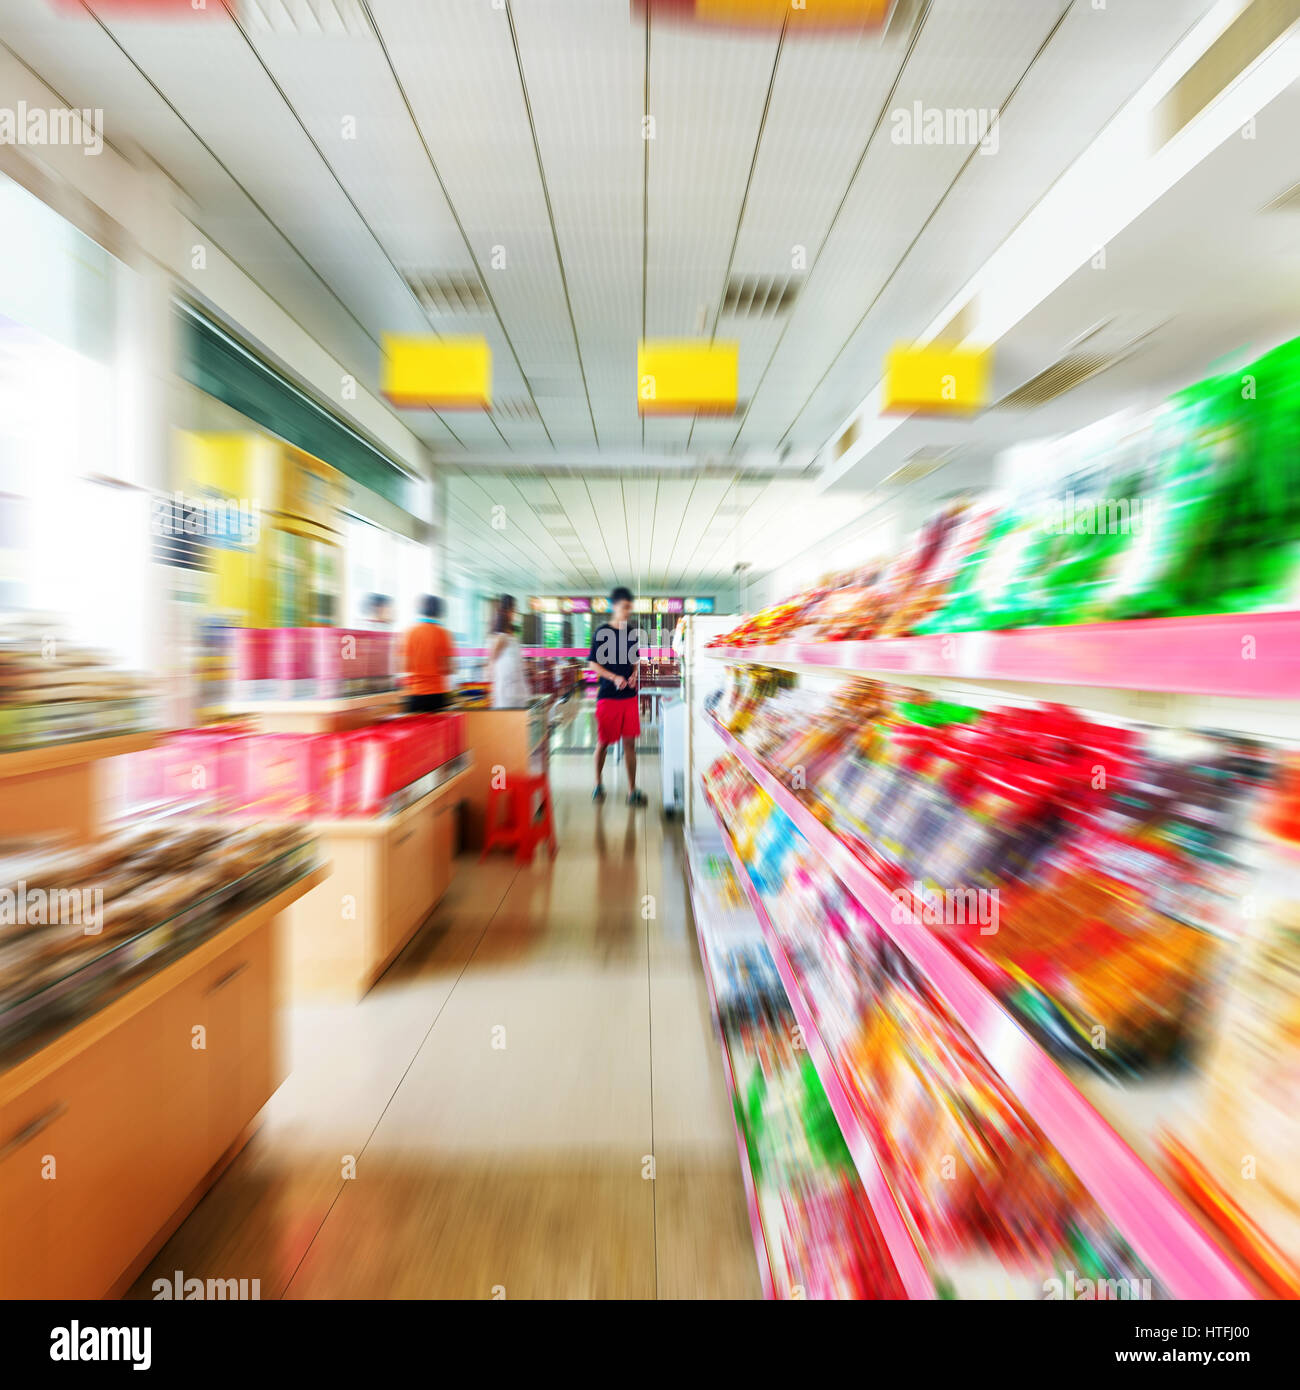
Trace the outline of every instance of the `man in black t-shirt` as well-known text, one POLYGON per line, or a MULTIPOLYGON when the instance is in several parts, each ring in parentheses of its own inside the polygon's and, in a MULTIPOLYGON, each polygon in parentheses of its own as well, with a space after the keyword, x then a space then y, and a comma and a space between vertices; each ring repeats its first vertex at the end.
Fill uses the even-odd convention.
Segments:
POLYGON ((628 805, 645 806, 646 798, 636 787, 637 764, 636 744, 640 731, 638 688, 639 654, 642 633, 630 623, 634 596, 626 587, 617 587, 610 595, 611 619, 595 628, 588 657, 588 665, 600 678, 596 703, 597 747, 595 762, 596 784, 592 800, 604 800, 603 769, 609 745, 622 740, 629 786, 628 805))

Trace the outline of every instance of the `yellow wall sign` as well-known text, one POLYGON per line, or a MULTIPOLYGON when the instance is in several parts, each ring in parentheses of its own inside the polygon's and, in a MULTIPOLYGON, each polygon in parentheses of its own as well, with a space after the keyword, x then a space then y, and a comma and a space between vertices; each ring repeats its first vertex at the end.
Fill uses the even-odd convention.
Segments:
POLYGON ((381 391, 388 400, 400 407, 446 410, 461 409, 488 409, 491 405, 491 349, 483 336, 438 338, 430 335, 400 335, 384 334, 381 391))
POLYGON ((933 344, 919 347, 904 344, 895 347, 887 358, 882 411, 886 413, 964 414, 979 411, 987 402, 991 360, 991 350, 933 344))
POLYGON ((738 342, 710 343, 692 340, 643 340, 638 346, 637 391, 638 410, 642 415, 711 413, 727 414, 735 412, 738 395, 738 342))

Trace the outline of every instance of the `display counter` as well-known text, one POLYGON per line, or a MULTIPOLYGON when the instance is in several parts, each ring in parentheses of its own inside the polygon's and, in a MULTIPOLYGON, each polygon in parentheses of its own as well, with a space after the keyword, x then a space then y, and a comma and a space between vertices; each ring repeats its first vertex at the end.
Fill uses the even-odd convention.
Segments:
POLYGON ((494 777, 537 774, 542 771, 547 753, 547 741, 550 700, 540 698, 520 707, 464 710, 466 747, 473 752, 474 763, 466 782, 464 794, 466 805, 464 828, 467 847, 480 848, 483 841, 488 801, 494 777))
POLYGON ((317 733, 350 731, 370 724, 379 719, 404 712, 404 696, 400 690, 332 699, 249 700, 227 704, 221 713, 224 718, 246 720, 261 732, 276 733, 317 733))
POLYGON ((450 881, 457 846, 456 812, 476 770, 477 758, 465 752, 408 789, 403 808, 382 816, 317 822, 313 827, 334 867, 332 877, 293 906, 286 915, 290 987, 295 997, 362 997, 381 976, 441 899, 450 881))
POLYGON ((0 753, 0 781, 4 782, 0 803, 0 838, 60 832, 79 842, 90 841, 98 832, 107 795, 100 776, 105 760, 151 748, 166 735, 156 731, 141 731, 83 739, 66 740, 0 753))
POLYGON ((198 935, 170 932, 168 923, 123 944, 142 950, 156 936, 147 976, 137 970, 96 995, 92 1011, 27 1036, 0 1055, 0 1298, 97 1298, 122 1294, 246 1140, 252 1122, 285 1076, 275 1017, 281 982, 279 919, 284 910, 327 878, 328 867, 299 864, 294 878, 242 912, 237 905, 198 935))

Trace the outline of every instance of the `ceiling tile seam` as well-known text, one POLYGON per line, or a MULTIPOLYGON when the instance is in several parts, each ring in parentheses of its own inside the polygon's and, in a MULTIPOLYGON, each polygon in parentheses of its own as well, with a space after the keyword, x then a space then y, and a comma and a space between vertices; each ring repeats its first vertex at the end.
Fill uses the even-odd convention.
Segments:
MULTIPOLYGON (((764 133, 766 129, 776 79, 789 21, 789 10, 785 14, 774 54, 771 72, 738 215, 710 332, 710 344, 715 342, 723 302, 734 264, 735 256, 749 200, 764 133)), ((685 447, 689 452, 698 415, 693 413, 685 447)))
MULTIPOLYGON (((409 282, 337 172, 238 17, 229 0, 220 0, 228 16, 312 147, 379 251, 416 307, 422 309, 409 282)), ((508 449, 514 448, 505 437, 496 421, 492 420, 493 425, 508 449)), ((374 22, 367 9, 366 16, 373 30, 374 22)), ((435 410, 434 413, 441 420, 441 415, 435 410)))
POLYGON ((410 100, 405 87, 397 71, 386 42, 370 8, 369 0, 359 0, 406 111, 468 254, 485 292, 533 406, 538 410, 538 416, 549 443, 554 448, 555 444, 504 320, 461 218, 456 208, 410 100))
MULTIPOLYGON (((570 559, 542 521, 534 506, 519 487, 517 480, 511 475, 506 475, 517 493, 536 521, 541 532, 553 543, 556 550, 560 552, 563 561, 557 568, 577 575, 581 573, 579 566, 570 559)), ((539 550, 545 556, 545 552, 539 543, 539 550)), ((548 563, 555 564, 548 556, 548 563)))
MULTIPOLYGON (((971 165, 980 148, 977 143, 973 148, 942 195, 938 200, 856 324, 839 348, 778 442, 778 449, 784 443, 854 337, 860 330, 952 192, 971 165)), ((1006 97, 997 109, 999 122, 1030 72, 1048 48, 1073 8, 1076 0, 1069 0, 1006 97)))
POLYGON ((648 552, 653 563, 654 549, 654 539, 657 522, 657 513, 662 475, 656 474, 655 479, 655 496, 653 505, 651 509, 651 518, 650 539, 648 552))
MULTIPOLYGON (((189 123, 170 99, 137 62, 112 30, 91 7, 87 0, 78 0, 85 10, 136 72, 269 226, 306 268, 363 334, 378 348, 379 341, 310 260, 208 144, 189 123)), ((150 153, 149 158, 179 188, 184 187, 156 157, 150 153)), ((378 397, 390 414, 407 429, 411 429, 398 412, 378 397)), ((232 256, 227 257, 261 290, 262 285, 232 256)), ((461 440, 439 414, 438 418, 459 445, 461 440)), ((292 321, 302 327, 293 315, 288 314, 292 321)), ((208 238, 213 245, 218 245, 213 238, 208 238)))
POLYGON ((698 472, 692 479, 691 491, 683 505, 673 543, 669 551, 665 569, 666 573, 671 572, 672 560, 680 539, 682 525, 689 511, 699 480, 698 472))
MULTIPOLYGON (((542 570, 548 564, 553 564, 553 560, 546 553, 539 542, 529 535, 525 531, 517 529, 517 533, 522 541, 526 542, 529 547, 535 550, 541 558, 542 562, 542 570)), ((519 493, 520 498, 524 504, 537 522, 540 529, 545 532, 545 527, 542 527, 541 520, 534 511, 528 500, 514 483, 510 474, 492 474, 492 477, 504 477, 509 480, 515 491, 519 493)), ((488 500, 488 506, 495 506, 499 504, 492 501, 492 496, 475 476, 462 468, 462 473, 464 477, 469 478, 478 489, 488 500)), ((519 546, 515 545, 513 541, 507 541, 505 532, 501 532, 501 540, 514 549, 519 550, 519 546)), ((530 563, 531 569, 535 570, 539 569, 537 561, 527 562, 527 556, 525 562, 530 563)), ((523 555, 523 550, 520 550, 520 555, 523 555)), ((576 565, 570 568, 576 570, 576 565)), ((552 539, 548 533, 548 539, 552 539)))
POLYGON ((589 478, 584 475, 581 480, 588 497, 588 501, 597 524, 597 532, 600 536, 602 545, 606 553, 607 573, 611 575, 614 571, 612 556, 602 527, 600 513, 595 504, 595 500, 591 493, 589 478))
MULTIPOLYGON (((536 570, 537 566, 536 560, 531 558, 511 539, 502 532, 500 536, 500 543, 508 546, 520 555, 525 570, 536 570)), ((461 469, 462 475, 471 480, 488 499, 489 507, 496 505, 491 499, 491 494, 488 493, 471 473, 461 469)), ((520 536, 545 560, 545 553, 521 531, 520 536)), ((481 525, 483 518, 474 513, 467 503, 462 504, 481 525)))
POLYGON ((685 583, 701 546, 704 536, 718 515, 723 504, 738 484, 740 480, 740 474, 736 473, 720 496, 708 520, 700 530, 696 543, 689 556, 680 569, 676 573, 680 582, 685 583))
MULTIPOLYGON (((348 186, 339 177, 338 172, 328 159, 316 138, 307 127, 307 123, 299 113, 298 109, 289 98, 289 93, 279 84, 279 80, 270 67, 257 46, 249 37, 249 33, 239 20, 239 16, 231 6, 231 0, 221 0, 221 6, 227 14, 254 57, 281 100, 303 133, 312 149, 316 151, 317 156, 338 187, 339 192, 348 200, 348 205, 356 215, 357 219, 375 244, 382 257, 391 265, 393 273, 419 310, 420 303, 398 264, 389 254, 388 250, 377 231, 370 225, 370 221, 361 210, 360 205, 348 190, 348 186)), ((513 448, 506 436, 501 435, 502 441, 508 450, 513 448)), ((501 434, 501 427, 492 421, 497 433, 501 434)), ((433 412, 438 415, 438 410, 433 412)), ((438 334, 439 338, 443 335, 438 334)), ((439 420, 443 417, 438 416, 439 420)))
POLYGON ((536 129, 533 110, 525 76, 510 0, 505 0, 505 10, 531 138, 553 243, 564 297, 596 446, 601 448, 587 381, 580 339, 573 310, 567 274, 536 129))
MULTIPOLYGON (((735 486, 739 478, 739 474, 735 474, 727 483, 726 487, 722 490, 708 519, 700 529, 700 537, 712 523, 718 512, 723 502, 735 486)), ((676 551, 677 542, 675 541, 673 551, 670 555, 668 572, 684 577, 689 570, 690 563, 699 547, 700 541, 698 537, 695 546, 691 551, 690 556, 680 568, 675 569, 672 565, 672 559, 676 551)), ((686 514, 684 510, 683 517, 683 522, 686 514)))
POLYGON ((707 564, 713 565, 726 546, 735 539, 736 532, 742 528, 749 515, 762 499, 766 497, 779 480, 774 478, 769 480, 759 491, 737 519, 731 533, 720 543, 709 557, 707 564))
MULTIPOLYGON (((493 574, 514 573, 524 576, 531 572, 523 566, 511 564, 503 559, 501 555, 483 551, 481 547, 467 539, 467 532, 471 529, 462 525, 462 529, 457 531, 455 543, 447 548, 456 556, 467 550, 472 550, 485 569, 493 566, 493 574)), ((448 520, 453 519, 453 509, 461 504, 453 503, 448 506, 448 520)))
MULTIPOLYGON (((913 32, 892 83, 881 105, 879 112, 825 232, 804 275, 804 287, 808 284, 832 235, 852 189, 864 165, 868 153, 883 124, 908 65, 925 31, 934 0, 925 0, 925 7, 913 32)), ((787 318, 750 396, 730 447, 734 450, 747 421, 754 402, 758 397, 767 375, 779 351, 793 319, 793 314, 787 318)))
POLYGON ((585 540, 576 523, 579 519, 571 514, 567 506, 556 491, 549 475, 543 475, 543 479, 555 500, 562 509, 567 522, 572 526, 573 532, 577 535, 592 572, 596 571, 595 563, 585 540))

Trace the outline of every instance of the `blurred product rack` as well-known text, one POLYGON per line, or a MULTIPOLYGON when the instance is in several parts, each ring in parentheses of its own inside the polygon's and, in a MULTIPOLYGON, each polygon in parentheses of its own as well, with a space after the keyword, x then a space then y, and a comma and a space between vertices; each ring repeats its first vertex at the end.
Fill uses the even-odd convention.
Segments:
MULTIPOLYGON (((716 723, 715 731, 761 789, 775 802, 871 917, 926 976, 996 1070, 1148 1266, 1176 1298, 1251 1298, 1252 1289, 1192 1216, 1084 1096, 1076 1085, 977 977, 922 924, 896 920, 894 896, 832 831, 825 826, 741 743, 716 723)), ((794 999, 801 989, 784 956, 744 864, 728 838, 727 847, 774 944, 774 953, 794 999)), ((859 1127, 825 1048, 812 1049, 833 1103, 838 1093, 845 1111, 846 1137, 859 1127)), ((889 1188, 873 1181, 879 1169, 873 1153, 861 1138, 849 1145, 865 1169, 864 1182, 883 1202, 889 1188)), ((909 1251, 901 1235, 895 1257, 902 1265, 909 1251)))
POLYGON ((753 1169, 745 1139, 736 1121, 737 1089, 729 1046, 721 1019, 709 941, 720 928, 719 917, 732 916, 720 901, 705 868, 708 858, 723 851, 723 841, 717 837, 688 836, 686 841, 689 890, 701 963, 707 984, 711 1015, 721 1055, 723 1073, 737 1146, 749 1220, 764 1299, 776 1298, 770 1255, 759 1206, 753 1169))

